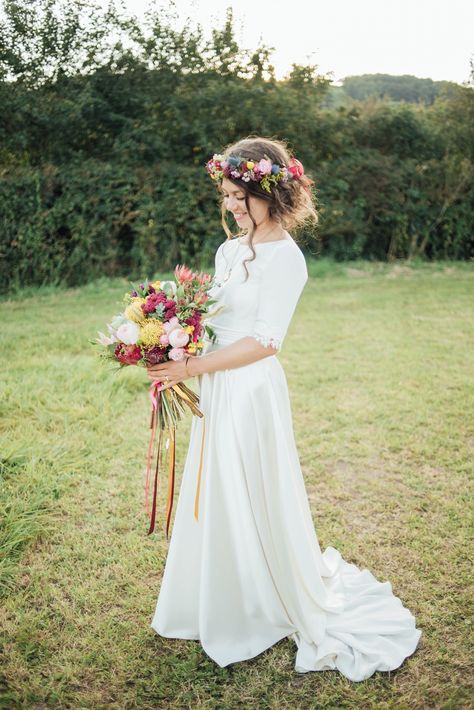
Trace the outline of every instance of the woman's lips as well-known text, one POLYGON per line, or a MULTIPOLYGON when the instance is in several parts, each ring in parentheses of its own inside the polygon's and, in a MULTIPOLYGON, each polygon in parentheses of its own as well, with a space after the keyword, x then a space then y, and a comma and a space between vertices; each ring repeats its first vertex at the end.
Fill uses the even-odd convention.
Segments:
POLYGON ((241 214, 234 214, 234 218, 237 220, 238 220, 245 216, 245 213, 241 214))

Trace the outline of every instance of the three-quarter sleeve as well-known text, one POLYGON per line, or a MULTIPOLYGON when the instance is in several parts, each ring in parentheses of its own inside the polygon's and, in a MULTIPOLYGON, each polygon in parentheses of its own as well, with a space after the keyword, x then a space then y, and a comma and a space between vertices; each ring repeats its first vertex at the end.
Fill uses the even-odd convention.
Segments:
POLYGON ((222 250, 225 243, 225 241, 219 245, 219 246, 216 251, 215 256, 215 271, 217 271, 219 266, 220 260, 222 256, 222 250))
POLYGON ((271 346, 280 351, 287 331, 301 294, 308 278, 307 266, 303 253, 297 245, 281 245, 275 249, 262 275, 259 291, 257 313, 251 336, 266 347, 271 346))

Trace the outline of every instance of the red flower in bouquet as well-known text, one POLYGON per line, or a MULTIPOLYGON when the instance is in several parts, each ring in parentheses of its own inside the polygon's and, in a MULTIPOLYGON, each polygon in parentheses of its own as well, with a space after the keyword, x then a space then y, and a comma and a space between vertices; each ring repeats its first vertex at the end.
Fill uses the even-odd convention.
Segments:
POLYGON ((140 348, 136 345, 128 345, 121 343, 119 343, 114 350, 115 355, 118 361, 126 365, 136 365, 142 357, 142 353, 140 348))
POLYGON ((161 347, 159 346, 154 346, 148 349, 145 349, 144 354, 144 358, 147 364, 152 365, 159 364, 167 360, 167 350, 166 346, 161 347))
POLYGON ((167 296, 165 292, 161 291, 159 292, 153 291, 146 299, 145 303, 141 305, 144 314, 149 314, 155 312, 157 306, 167 301, 167 296))

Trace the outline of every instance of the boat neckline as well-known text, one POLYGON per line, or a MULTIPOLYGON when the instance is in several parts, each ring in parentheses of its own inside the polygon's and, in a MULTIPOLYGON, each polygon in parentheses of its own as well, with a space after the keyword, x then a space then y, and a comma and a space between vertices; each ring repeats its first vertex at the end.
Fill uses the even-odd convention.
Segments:
MULTIPOLYGON (((294 239, 292 237, 288 238, 287 238, 258 243, 258 242, 253 244, 254 247, 267 245, 272 244, 283 243, 287 242, 290 243, 294 243, 294 239)), ((249 244, 248 244, 244 242, 240 241, 240 237, 236 237, 235 240, 240 244, 249 247, 249 244)))

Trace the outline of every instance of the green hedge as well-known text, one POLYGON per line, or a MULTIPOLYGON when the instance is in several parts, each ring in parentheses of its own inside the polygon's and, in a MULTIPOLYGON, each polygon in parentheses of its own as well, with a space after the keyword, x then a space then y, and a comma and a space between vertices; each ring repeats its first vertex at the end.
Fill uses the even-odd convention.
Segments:
POLYGON ((10 171, 0 182, 0 227, 3 235, 0 264, 2 290, 19 287, 26 282, 37 285, 48 284, 78 285, 100 276, 150 273, 159 268, 172 269, 177 262, 188 262, 199 267, 209 266, 212 262, 215 249, 222 239, 215 192, 196 168, 177 168, 158 166, 148 169, 131 169, 124 166, 89 161, 82 164, 31 170, 10 171))
MULTIPOLYGON (((104 276, 152 274, 158 270, 174 268, 176 263, 191 263, 196 269, 212 266, 215 249, 223 238, 217 194, 203 167, 186 167, 160 163, 148 168, 87 160, 81 164, 8 169, 0 181, 0 228, 2 236, 0 259, 1 291, 16 289, 27 282, 33 285, 54 284, 73 286, 104 276)), ((401 160, 366 147, 334 160, 322 162, 312 173, 317 176, 316 190, 321 216, 317 242, 311 232, 298 235, 307 254, 331 256, 339 260, 359 258, 380 259, 423 256, 429 258, 474 259, 474 232, 471 184, 466 182, 458 194, 451 189, 452 198, 443 213, 441 202, 449 180, 458 180, 462 165, 448 159, 427 161, 421 170, 419 161, 401 160)))

